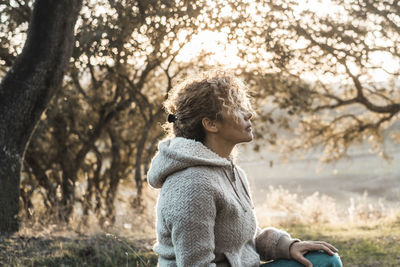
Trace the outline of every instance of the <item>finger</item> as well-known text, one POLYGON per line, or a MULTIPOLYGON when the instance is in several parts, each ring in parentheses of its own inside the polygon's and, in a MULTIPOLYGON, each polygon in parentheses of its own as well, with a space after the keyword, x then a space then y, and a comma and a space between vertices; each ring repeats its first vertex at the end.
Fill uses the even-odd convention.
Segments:
POLYGON ((300 263, 307 267, 313 267, 313 264, 301 254, 300 253, 298 254, 296 253, 293 258, 294 259, 300 263))
POLYGON ((317 241, 315 242, 320 243, 326 246, 336 253, 340 251, 335 247, 329 243, 328 243, 324 241, 317 241))
POLYGON ((327 253, 327 254, 331 256, 335 254, 335 252, 333 251, 328 247, 323 244, 315 244, 315 248, 313 249, 318 250, 322 250, 327 253))

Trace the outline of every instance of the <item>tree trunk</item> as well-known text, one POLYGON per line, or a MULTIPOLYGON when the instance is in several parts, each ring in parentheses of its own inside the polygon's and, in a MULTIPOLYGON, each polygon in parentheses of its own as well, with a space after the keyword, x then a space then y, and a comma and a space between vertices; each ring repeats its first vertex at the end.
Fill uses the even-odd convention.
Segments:
POLYGON ((110 176, 109 185, 106 196, 106 215, 112 224, 116 223, 115 222, 115 211, 114 202, 118 187, 120 179, 119 171, 121 163, 120 145, 118 140, 113 130, 110 128, 108 132, 111 140, 111 152, 112 160, 110 168, 110 176))
POLYGON ((62 79, 68 65, 74 43, 74 26, 83 0, 36 0, 33 12, 26 42, 21 54, 17 58, 0 85, 0 234, 11 233, 18 230, 19 193, 20 173, 23 156, 30 137, 41 115, 51 98, 62 83, 62 79))
POLYGON ((142 177, 142 158, 149 131, 152 123, 152 120, 147 122, 146 123, 142 131, 141 137, 137 143, 136 145, 137 153, 136 151, 135 170, 135 181, 137 189, 137 195, 133 203, 133 206, 137 207, 141 206, 143 182, 142 177))

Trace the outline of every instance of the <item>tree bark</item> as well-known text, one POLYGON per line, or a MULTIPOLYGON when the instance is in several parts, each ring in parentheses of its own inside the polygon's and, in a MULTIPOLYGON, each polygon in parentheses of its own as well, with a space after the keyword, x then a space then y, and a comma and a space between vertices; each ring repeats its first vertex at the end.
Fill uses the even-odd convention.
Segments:
POLYGON ((74 44, 74 26, 83 0, 39 0, 35 2, 26 42, 21 54, 17 57, 13 65, 4 78, 0 86, 0 234, 12 233, 18 230, 19 192, 20 174, 22 161, 25 149, 37 123, 51 98, 60 87, 65 72, 67 68, 74 44))

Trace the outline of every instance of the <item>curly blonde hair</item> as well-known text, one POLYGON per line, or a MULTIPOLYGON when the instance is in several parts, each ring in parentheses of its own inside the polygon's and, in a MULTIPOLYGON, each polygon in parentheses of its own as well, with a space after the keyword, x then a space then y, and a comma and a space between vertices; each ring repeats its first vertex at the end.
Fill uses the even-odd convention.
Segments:
POLYGON ((167 112, 176 116, 176 120, 173 124, 167 123, 163 126, 171 136, 182 137, 202 142, 204 142, 205 136, 205 132, 202 123, 204 117, 214 120, 223 121, 222 109, 226 110, 228 114, 235 114, 242 110, 250 111, 254 113, 249 100, 248 89, 244 82, 240 79, 232 75, 225 72, 219 72, 215 73, 206 73, 200 78, 195 78, 187 79, 171 90, 168 98, 164 103, 164 107, 167 112))

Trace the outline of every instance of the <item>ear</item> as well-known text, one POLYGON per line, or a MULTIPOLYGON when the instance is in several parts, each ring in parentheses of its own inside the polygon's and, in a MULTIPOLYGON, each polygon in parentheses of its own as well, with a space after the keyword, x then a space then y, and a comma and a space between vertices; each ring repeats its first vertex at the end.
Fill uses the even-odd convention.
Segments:
POLYGON ((205 116, 202 120, 202 125, 206 132, 217 133, 218 131, 218 129, 217 124, 215 120, 212 120, 206 117, 205 116))

